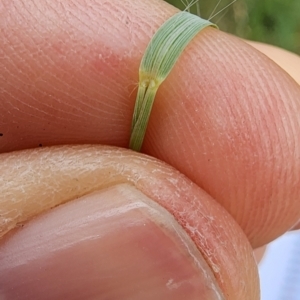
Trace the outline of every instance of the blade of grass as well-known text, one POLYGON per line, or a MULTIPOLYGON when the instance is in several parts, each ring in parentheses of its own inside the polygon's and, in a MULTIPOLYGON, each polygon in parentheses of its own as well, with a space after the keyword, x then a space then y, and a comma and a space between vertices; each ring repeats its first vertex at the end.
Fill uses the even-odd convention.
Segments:
POLYGON ((160 84, 164 81, 171 71, 182 52, 191 40, 203 29, 208 26, 218 27, 210 22, 190 13, 184 11, 176 14, 164 23, 154 35, 147 48, 142 59, 139 70, 139 86, 132 120, 131 135, 129 146, 132 150, 140 151, 143 142, 155 96, 160 84))

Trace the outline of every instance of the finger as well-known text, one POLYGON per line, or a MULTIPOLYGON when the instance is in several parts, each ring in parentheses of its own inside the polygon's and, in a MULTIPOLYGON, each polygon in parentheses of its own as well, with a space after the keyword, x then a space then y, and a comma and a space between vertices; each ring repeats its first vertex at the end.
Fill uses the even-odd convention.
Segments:
MULTIPOLYGON (((269 242, 286 231, 299 219, 300 165, 298 158, 300 154, 300 125, 298 116, 300 112, 300 87, 285 73, 266 58, 251 50, 240 41, 233 38, 214 36, 218 43, 206 46, 204 41, 195 46, 195 50, 201 48, 207 57, 200 62, 209 61, 205 66, 197 65, 196 61, 182 58, 183 68, 193 68, 201 71, 205 68, 204 83, 189 86, 189 91, 176 92, 182 100, 177 102, 164 101, 167 118, 158 117, 148 131, 148 138, 145 143, 146 153, 153 155, 173 165, 212 195, 216 199, 232 214, 246 233, 252 245, 256 248, 269 242), (200 95, 200 100, 191 99, 191 95, 200 95), (171 129, 178 119, 177 129, 171 129)), ((179 86, 179 80, 174 71, 170 77, 173 86, 179 86)), ((157 100, 157 116, 161 115, 163 104, 157 100)), ((167 98, 173 99, 173 92, 166 92, 167 98)), ((210 34, 208 30, 202 33, 203 38, 210 34)))
MULTIPOLYGON (((258 50, 266 55, 270 58, 275 62, 283 69, 293 78, 294 78, 297 83, 300 84, 300 58, 299 56, 295 54, 280 48, 270 45, 260 43, 251 41, 247 41, 247 43, 251 45, 258 50)), ((293 226, 291 230, 295 230, 300 229, 300 222, 298 221, 296 225, 293 226)))
POLYGON ((129 185, 119 185, 82 198, 74 203, 62 206, 35 220, 4 243, 0 256, 0 274, 1 292, 5 299, 24 299, 24 294, 29 299, 178 299, 199 299, 200 294, 203 299, 219 299, 221 292, 211 271, 192 242, 168 213, 157 206, 144 195, 129 185), (45 290, 49 291, 45 296, 45 290))
POLYGON ((299 56, 295 54, 280 48, 274 46, 256 42, 248 41, 247 42, 247 43, 266 55, 279 65, 282 68, 292 77, 293 77, 298 84, 300 84, 300 58, 299 56))
POLYGON ((267 248, 266 244, 265 246, 260 247, 254 250, 254 252, 255 258, 258 263, 260 263, 264 256, 267 248))
POLYGON ((0 243, 0 288, 6 299, 15 299, 26 291, 28 299, 40 299, 43 292, 50 289, 51 299, 58 299, 61 293, 66 293, 71 300, 75 293, 90 292, 107 299, 106 295, 127 299, 165 299, 164 295, 181 299, 183 294, 197 300, 202 295, 206 299, 221 299, 217 296, 218 285, 226 299, 259 299, 257 270, 251 247, 245 235, 229 214, 207 194, 173 168, 154 159, 131 151, 99 146, 63 146, 42 149, 21 151, 1 155, 1 168, 4 172, 0 177, 2 189, 0 197, 1 234, 17 225, 24 226, 12 235, 7 234, 0 243), (28 223, 24 223, 36 215, 70 200, 74 200, 28 223), (137 281, 145 288, 144 292, 136 292, 137 281), (58 286, 57 276, 64 278, 66 285, 58 286), (157 297, 151 297, 155 292, 159 293, 157 297))
POLYGON ((293 226, 292 230, 299 230, 300 228, 300 222, 299 220, 296 224, 296 225, 293 226))
MULTIPOLYGON (((192 41, 159 91, 152 112, 143 151, 169 163, 177 168, 209 193, 231 213, 247 235, 253 247, 265 244, 288 229, 299 219, 300 169, 299 153, 300 149, 299 100, 300 88, 290 77, 263 55, 239 40, 213 29, 205 29, 192 41)), ((7 2, 5 27, 3 31, 3 62, 1 116, 3 132, 1 152, 47 145, 74 143, 101 143, 127 147, 135 95, 134 88, 138 81, 138 68, 143 52, 155 30, 175 12, 173 8, 160 1, 123 1, 97 2, 89 7, 75 0, 60 7, 54 2, 39 2, 30 6, 24 2, 7 2), (38 21, 31 16, 38 16, 38 21)))

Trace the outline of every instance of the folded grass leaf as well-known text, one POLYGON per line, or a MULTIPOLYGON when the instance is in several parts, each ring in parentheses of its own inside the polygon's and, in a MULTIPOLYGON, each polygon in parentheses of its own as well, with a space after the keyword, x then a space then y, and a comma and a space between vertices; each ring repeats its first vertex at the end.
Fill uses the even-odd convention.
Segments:
POLYGON ((139 70, 139 86, 132 120, 131 135, 129 147, 134 150, 140 151, 143 142, 156 93, 160 85, 166 78, 174 66, 180 55, 191 40, 204 28, 208 26, 218 27, 209 21, 184 11, 176 14, 165 22, 154 35, 147 48, 142 59, 139 70))

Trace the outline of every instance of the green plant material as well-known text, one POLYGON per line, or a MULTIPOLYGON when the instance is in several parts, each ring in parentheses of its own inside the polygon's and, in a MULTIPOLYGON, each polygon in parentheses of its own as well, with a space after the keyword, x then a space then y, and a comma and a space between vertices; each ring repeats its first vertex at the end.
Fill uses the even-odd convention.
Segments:
POLYGON ((245 25, 240 27, 241 33, 245 35, 245 38, 275 45, 296 53, 300 54, 300 0, 294 0, 285 1, 281 0, 266 0, 262 1, 252 0, 247 2, 248 20, 245 25))
POLYGON ((139 86, 133 116, 131 131, 131 135, 129 147, 134 150, 139 151, 141 149, 145 134, 156 93, 160 85, 166 78, 174 66, 180 55, 188 44, 196 35, 201 30, 208 26, 218 27, 210 22, 187 12, 181 12, 176 14, 165 22, 154 35, 147 48, 142 59, 139 70, 139 86))
MULTIPOLYGON (((242 38, 261 42, 278 46, 300 55, 300 0, 238 0, 219 15, 212 21, 219 26, 222 31, 229 32, 242 38)), ((210 1, 206 0, 199 0, 197 4, 200 7, 201 17, 208 19, 212 12, 219 3, 219 0, 210 1)), ((180 9, 184 7, 183 0, 164 0, 180 9)), ((221 10, 233 1, 231 0, 221 0, 220 5, 217 7, 216 12, 221 10)), ((195 4, 190 9, 191 13, 198 13, 195 4)), ((192 0, 187 0, 186 3, 190 3, 192 0)))

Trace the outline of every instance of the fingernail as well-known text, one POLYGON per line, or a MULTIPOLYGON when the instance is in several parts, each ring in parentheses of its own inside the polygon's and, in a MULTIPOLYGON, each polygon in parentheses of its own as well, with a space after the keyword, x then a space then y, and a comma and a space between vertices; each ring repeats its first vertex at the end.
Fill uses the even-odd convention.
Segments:
POLYGON ((60 206, 36 218, 3 239, 0 244, 0 298, 8 300, 13 299, 108 299, 136 300, 169 299, 175 300, 190 299, 223 299, 222 294, 209 267, 192 241, 172 215, 135 188, 126 184, 121 184, 83 197, 60 206))

